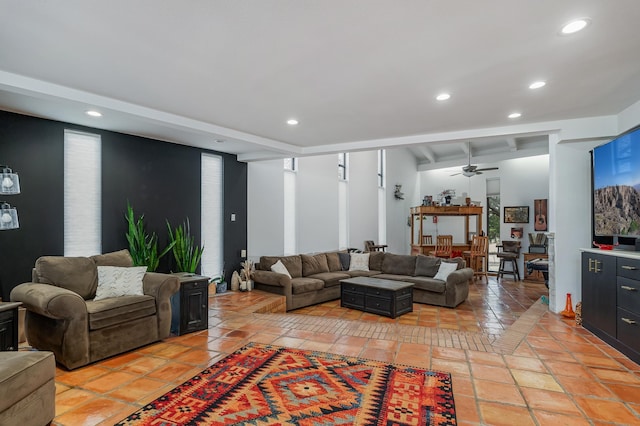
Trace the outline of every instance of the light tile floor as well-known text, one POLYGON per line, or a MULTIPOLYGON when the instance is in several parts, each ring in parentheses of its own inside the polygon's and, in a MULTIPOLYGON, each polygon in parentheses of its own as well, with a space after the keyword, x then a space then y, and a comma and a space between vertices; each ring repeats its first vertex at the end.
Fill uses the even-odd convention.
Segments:
POLYGON ((55 425, 111 425, 196 374, 205 367, 227 355, 250 341, 338 353, 446 371, 452 374, 458 425, 640 425, 640 367, 575 323, 550 312, 539 298, 548 291, 540 284, 505 280, 498 282, 492 277, 488 283, 477 281, 471 286, 469 299, 456 309, 451 309, 415 304, 413 312, 393 320, 340 307, 338 300, 284 314, 282 301, 279 297, 258 291, 215 295, 209 298, 209 330, 179 336, 70 372, 58 368, 55 425))

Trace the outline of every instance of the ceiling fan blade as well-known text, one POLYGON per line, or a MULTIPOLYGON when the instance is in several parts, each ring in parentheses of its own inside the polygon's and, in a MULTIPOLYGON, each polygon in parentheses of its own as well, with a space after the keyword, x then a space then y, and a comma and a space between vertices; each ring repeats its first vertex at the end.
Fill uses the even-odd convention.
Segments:
POLYGON ((454 176, 462 174, 463 173, 453 173, 455 174, 451 174, 450 176, 454 176))
POLYGON ((476 171, 483 171, 496 170, 500 169, 497 167, 494 167, 490 168, 486 168, 476 169, 476 171))

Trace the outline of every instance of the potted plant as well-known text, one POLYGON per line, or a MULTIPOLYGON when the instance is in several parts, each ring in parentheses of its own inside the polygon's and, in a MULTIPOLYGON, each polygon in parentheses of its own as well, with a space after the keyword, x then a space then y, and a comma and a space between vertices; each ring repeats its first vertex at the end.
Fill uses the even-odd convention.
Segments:
POLYGON ((125 215, 128 225, 126 236, 129 246, 129 251, 132 257, 135 266, 147 266, 147 270, 150 272, 156 271, 160 258, 164 256, 173 246, 172 242, 158 254, 158 239, 155 233, 150 234, 146 231, 144 221, 144 214, 136 219, 132 206, 127 202, 127 212, 125 215))
POLYGON ((172 245, 172 251, 176 264, 176 272, 180 272, 195 273, 200 262, 205 245, 199 246, 195 246, 195 237, 191 235, 189 219, 188 218, 183 223, 174 229, 167 220, 167 225, 169 238, 172 245))

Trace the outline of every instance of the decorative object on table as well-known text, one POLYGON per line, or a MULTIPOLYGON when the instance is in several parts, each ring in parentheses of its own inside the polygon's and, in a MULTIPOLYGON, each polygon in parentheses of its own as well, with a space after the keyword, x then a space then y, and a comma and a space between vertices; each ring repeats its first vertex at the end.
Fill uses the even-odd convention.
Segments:
POLYGON ((547 231, 547 199, 538 199, 534 201, 534 206, 535 216, 534 229, 537 231, 547 231))
POLYGON ((548 237, 543 233, 538 233, 534 234, 529 232, 528 236, 529 240, 529 253, 533 253, 546 254, 547 250, 547 245, 548 237))
POLYGON ((404 200, 404 193, 400 190, 402 189, 402 185, 400 184, 396 184, 395 187, 394 191, 394 195, 395 199, 404 200))
POLYGON ((230 289, 232 291, 238 291, 240 287, 240 283, 241 279, 239 274, 236 270, 232 273, 230 289))
POLYGON ((216 293, 223 293, 227 291, 227 283, 225 279, 224 271, 222 271, 220 275, 212 279, 211 282, 215 283, 216 287, 216 293))
POLYGON ((511 230, 511 238, 516 239, 521 239, 523 235, 523 227, 512 227, 511 230))
POLYGON ((155 232, 150 234, 146 231, 144 221, 144 214, 136 219, 132 206, 127 202, 127 211, 125 216, 128 226, 126 236, 129 246, 129 251, 132 258, 134 266, 147 266, 149 272, 153 272, 157 269, 160 259, 172 249, 174 243, 171 243, 158 254, 158 239, 155 232))
POLYGON ((157 424, 195 424, 205 419, 215 419, 216 424, 358 424, 362 425, 391 424, 426 424, 440 426, 457 424, 450 374, 414 367, 410 367, 348 356, 268 345, 252 342, 212 365, 177 387, 122 420, 116 426, 137 426, 157 424), (293 422, 292 418, 304 420, 293 422))
POLYGON ((190 232, 190 224, 188 216, 185 221, 177 227, 173 229, 168 220, 166 221, 170 245, 172 246, 172 252, 175 260, 176 272, 184 272, 195 273, 201 260, 204 248, 204 245, 196 246, 195 242, 195 238, 190 232))
POLYGON ((582 302, 577 302, 575 312, 575 319, 577 327, 582 325, 582 302))
POLYGON ((565 308, 562 312, 561 310, 561 315, 567 318, 575 318, 575 313, 573 310, 572 302, 571 293, 567 293, 566 298, 566 304, 565 308))
POLYGON ((241 263, 242 269, 240 273, 240 291, 252 291, 253 287, 252 277, 254 265, 252 261, 246 260, 241 263))
POLYGON ((515 207, 504 207, 504 223, 529 223, 529 206, 517 206, 515 207))
POLYGON ((448 189, 444 190, 438 195, 441 205, 448 205, 451 203, 451 199, 456 196, 455 195, 455 190, 453 189, 448 189))
POLYGON ((594 240, 593 245, 596 247, 602 250, 613 250, 615 246, 619 245, 616 243, 615 245, 609 244, 602 244, 596 243, 594 240))
POLYGON ((424 206, 432 206, 433 202, 433 198, 431 195, 428 195, 424 196, 422 204, 424 206))
MULTIPOLYGON (((0 166, 0 195, 13 195, 20 194, 20 186, 18 174, 13 172, 12 169, 7 166, 0 166)), ((0 203, 0 230, 10 230, 19 228, 17 209, 4 201, 0 203)))

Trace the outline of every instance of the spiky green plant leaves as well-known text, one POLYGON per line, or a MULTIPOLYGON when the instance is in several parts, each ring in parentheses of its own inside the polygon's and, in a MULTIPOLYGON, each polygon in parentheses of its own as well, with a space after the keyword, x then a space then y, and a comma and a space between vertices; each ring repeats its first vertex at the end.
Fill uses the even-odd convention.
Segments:
POLYGON ((172 250, 176 264, 177 272, 182 272, 195 273, 200 262, 205 245, 196 247, 194 235, 191 236, 189 219, 187 218, 185 222, 173 229, 167 220, 167 225, 169 237, 172 244, 172 250))
POLYGON ((160 258, 167 254, 173 247, 172 242, 158 254, 158 239, 155 233, 150 234, 146 231, 144 221, 144 214, 136 219, 132 206, 127 202, 127 211, 125 215, 128 226, 126 236, 129 246, 129 251, 132 257, 135 266, 147 266, 147 270, 151 272, 157 270, 160 258))

